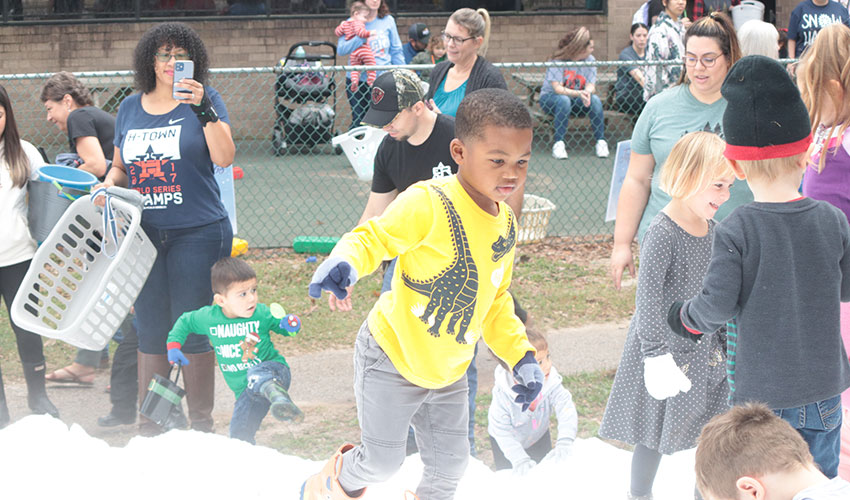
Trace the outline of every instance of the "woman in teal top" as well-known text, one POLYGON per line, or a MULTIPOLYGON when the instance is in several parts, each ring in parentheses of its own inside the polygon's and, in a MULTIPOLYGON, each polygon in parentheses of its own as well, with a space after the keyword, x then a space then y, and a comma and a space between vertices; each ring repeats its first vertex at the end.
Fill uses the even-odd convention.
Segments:
MULTIPOLYGON (((650 222, 671 198, 658 188, 658 173, 676 141, 687 133, 700 130, 714 132, 722 136, 721 124, 726 102, 721 93, 721 87, 728 70, 740 57, 740 50, 731 20, 723 14, 713 13, 690 25, 684 37, 685 52, 684 57, 685 67, 678 84, 651 98, 638 120, 632 136, 630 163, 619 197, 610 270, 616 289, 620 288, 622 273, 628 267, 630 274, 635 277, 635 268, 631 245, 637 235, 640 242, 650 222)), ((736 207, 754 200, 745 181, 736 180, 729 199, 714 217, 719 221, 736 207)))
POLYGON ((450 17, 442 34, 446 47, 447 60, 436 65, 430 76, 428 93, 425 100, 432 108, 442 113, 454 116, 463 97, 469 93, 482 88, 496 88, 507 89, 504 79, 499 71, 482 56, 486 53, 490 30, 490 17, 485 9, 474 10, 467 8, 456 10, 450 17))
POLYGON ((458 87, 452 91, 448 92, 445 91, 445 80, 443 80, 435 92, 433 99, 438 109, 440 109, 442 113, 455 116, 459 105, 466 93, 467 81, 464 82, 458 87))

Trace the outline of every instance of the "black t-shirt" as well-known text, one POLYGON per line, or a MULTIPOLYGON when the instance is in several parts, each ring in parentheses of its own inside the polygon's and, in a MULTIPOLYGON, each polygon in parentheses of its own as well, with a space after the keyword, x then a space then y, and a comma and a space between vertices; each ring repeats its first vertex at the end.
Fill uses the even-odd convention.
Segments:
POLYGON ((396 190, 401 193, 416 182, 429 179, 448 176, 456 173, 458 168, 450 153, 449 145, 455 137, 455 124, 454 117, 439 113, 432 133, 422 145, 414 146, 405 141, 397 141, 389 136, 384 138, 376 154, 371 192, 386 193, 396 190))
POLYGON ((110 114, 95 106, 87 106, 73 110, 68 116, 67 121, 67 130, 70 144, 70 148, 73 153, 77 153, 76 146, 76 139, 82 137, 96 137, 100 143, 105 159, 112 161, 114 154, 114 146, 113 142, 115 127, 115 118, 110 114))

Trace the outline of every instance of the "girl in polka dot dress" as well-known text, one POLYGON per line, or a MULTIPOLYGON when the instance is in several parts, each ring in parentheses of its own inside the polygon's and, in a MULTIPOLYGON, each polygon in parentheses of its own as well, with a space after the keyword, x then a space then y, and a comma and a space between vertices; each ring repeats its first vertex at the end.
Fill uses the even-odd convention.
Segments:
POLYGON ((694 447, 701 428, 711 417, 728 409, 725 355, 725 335, 715 334, 696 344, 674 334, 667 325, 666 316, 670 303, 690 298, 698 294, 710 260, 715 223, 712 218, 721 204, 727 201, 734 176, 723 155, 725 144, 717 135, 707 132, 693 132, 684 136, 676 143, 661 171, 660 186, 673 200, 652 220, 641 247, 635 311, 599 433, 603 437, 635 445, 632 461, 629 499, 652 499, 652 486, 661 456, 694 447))

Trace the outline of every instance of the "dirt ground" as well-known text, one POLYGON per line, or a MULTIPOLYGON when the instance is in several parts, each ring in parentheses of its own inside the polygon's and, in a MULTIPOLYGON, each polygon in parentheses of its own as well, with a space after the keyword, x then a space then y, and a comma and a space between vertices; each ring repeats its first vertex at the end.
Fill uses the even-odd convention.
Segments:
MULTIPOLYGON (((293 399, 306 413, 305 421, 299 424, 284 424, 267 417, 257 439, 258 444, 272 445, 263 438, 282 432, 297 435, 303 430, 315 427, 320 421, 356 421, 356 412, 353 390, 353 349, 340 349, 287 357, 294 375, 290 392, 293 399)), ((628 326, 626 322, 586 326, 549 332, 547 336, 553 361, 562 373, 567 374, 615 368, 619 360, 628 326)), ((62 420, 68 424, 77 423, 90 435, 101 439, 114 446, 124 446, 136 433, 136 426, 132 425, 108 428, 99 427, 96 422, 98 417, 107 414, 110 408, 109 396, 105 391, 109 378, 109 370, 100 370, 93 386, 83 387, 71 384, 48 383, 48 395, 60 411, 62 420)), ((226 435, 234 400, 220 373, 216 369, 216 406, 214 412, 217 433, 226 435)), ((26 404, 26 388, 23 381, 6 381, 7 399, 13 421, 30 414, 26 404)), ((486 394, 492 389, 495 361, 486 350, 481 350, 477 359, 479 370, 479 391, 486 394)), ((16 369, 12 363, 7 363, 4 369, 10 371, 16 369)))

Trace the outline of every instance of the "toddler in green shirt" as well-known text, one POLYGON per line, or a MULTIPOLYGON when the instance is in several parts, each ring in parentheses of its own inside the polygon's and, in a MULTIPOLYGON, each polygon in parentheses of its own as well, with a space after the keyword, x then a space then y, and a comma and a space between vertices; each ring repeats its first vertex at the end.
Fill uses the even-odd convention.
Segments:
POLYGON ((167 337, 168 362, 186 365, 190 363, 180 349, 190 333, 207 336, 213 346, 219 366, 228 385, 235 394, 236 400, 230 426, 230 437, 255 444, 255 435, 262 420, 270 410, 275 418, 284 421, 302 421, 304 415, 291 400, 287 392, 291 381, 290 369, 285 359, 275 348, 270 338, 269 330, 287 336, 294 336, 300 328, 300 320, 295 316, 272 310, 281 308, 258 303, 257 277, 250 265, 239 259, 227 257, 215 263, 211 270, 211 280, 215 304, 181 314, 167 337))

